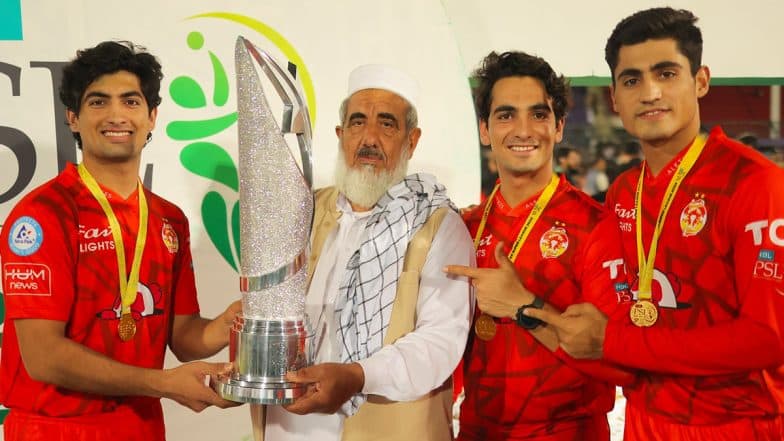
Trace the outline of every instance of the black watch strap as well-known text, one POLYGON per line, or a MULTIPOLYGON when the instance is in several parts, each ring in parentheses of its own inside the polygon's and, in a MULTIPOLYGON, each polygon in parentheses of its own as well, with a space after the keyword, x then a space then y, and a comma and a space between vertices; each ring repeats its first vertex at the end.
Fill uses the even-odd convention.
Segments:
POLYGON ((516 319, 516 323, 522 328, 530 330, 535 329, 540 326, 544 325, 544 322, 538 319, 528 316, 524 314, 525 309, 530 308, 542 309, 544 305, 544 299, 535 296, 533 302, 529 304, 523 305, 517 310, 516 319))

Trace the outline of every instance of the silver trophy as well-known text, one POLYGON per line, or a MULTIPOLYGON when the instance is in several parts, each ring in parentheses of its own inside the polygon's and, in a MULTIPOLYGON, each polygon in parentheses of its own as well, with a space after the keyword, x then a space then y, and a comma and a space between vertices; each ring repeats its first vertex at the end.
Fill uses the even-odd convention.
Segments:
POLYGON ((231 375, 215 381, 214 388, 223 398, 234 401, 257 404, 289 404, 303 393, 306 385, 287 382, 285 373, 311 365, 311 336, 305 314, 305 301, 307 286, 307 260, 313 212, 311 143, 311 124, 307 107, 293 76, 281 67, 267 54, 242 37, 238 37, 235 50, 238 110, 240 201, 240 288, 242 295, 242 314, 236 318, 230 333, 229 353, 235 368, 231 375), (263 90, 257 68, 264 73, 283 103, 283 115, 280 128, 273 115, 263 90), (301 171, 284 138, 283 134, 295 134, 302 159, 301 171))

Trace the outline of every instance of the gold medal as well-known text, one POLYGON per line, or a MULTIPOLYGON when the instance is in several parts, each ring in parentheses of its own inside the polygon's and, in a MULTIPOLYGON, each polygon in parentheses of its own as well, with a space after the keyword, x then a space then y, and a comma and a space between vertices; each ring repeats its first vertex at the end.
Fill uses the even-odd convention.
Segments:
POLYGON ((134 336, 136 331, 136 326, 135 321, 130 313, 126 313, 121 316, 118 326, 118 331, 121 341, 127 341, 131 340, 134 336))
POLYGON ((492 339, 496 333, 496 324, 492 317, 484 313, 482 313, 477 319, 474 327, 476 335, 481 339, 485 341, 488 341, 492 339))
POLYGON ((633 323, 639 327, 650 327, 657 321, 658 313, 656 306, 651 301, 645 300, 639 300, 630 308, 630 316, 633 323))

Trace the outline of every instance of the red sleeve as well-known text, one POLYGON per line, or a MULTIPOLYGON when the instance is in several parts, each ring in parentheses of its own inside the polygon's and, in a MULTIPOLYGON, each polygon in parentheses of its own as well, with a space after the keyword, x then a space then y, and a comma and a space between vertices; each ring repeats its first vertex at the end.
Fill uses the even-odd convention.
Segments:
POLYGON ((188 221, 182 213, 182 227, 178 233, 181 240, 173 273, 174 303, 174 308, 173 310, 175 315, 189 315, 198 313, 200 309, 197 298, 196 291, 194 270, 190 244, 190 237, 188 221))
POLYGON ((718 233, 730 235, 736 290, 740 306, 736 318, 710 326, 687 329, 669 329, 662 327, 641 328, 618 321, 609 321, 605 334, 604 354, 610 360, 627 366, 674 374, 691 375, 716 375, 768 368, 784 363, 784 340, 781 333, 784 328, 784 284, 782 280, 784 272, 784 175, 781 170, 772 167, 747 179, 735 192, 728 207, 726 227, 718 233))
MULTIPOLYGON (((627 310, 619 302, 628 295, 628 287, 626 267, 624 262, 617 223, 614 217, 606 215, 597 224, 589 236, 584 247, 575 258, 575 272, 582 294, 582 300, 593 304, 608 316, 615 317, 627 310)), ((634 374, 618 366, 603 360, 575 360, 560 348, 554 354, 572 367, 594 377, 617 385, 628 386, 634 382, 634 374)))
MULTIPOLYGON (((48 200, 43 194, 37 193, 21 201, 14 209, 3 226, 0 241, 0 261, 2 265, 2 283, 7 319, 35 318, 65 321, 69 319, 74 297, 76 262, 76 242, 77 228, 74 221, 75 217, 59 215, 51 209, 53 202, 48 200)), ((60 205, 69 206, 59 200, 60 205)))

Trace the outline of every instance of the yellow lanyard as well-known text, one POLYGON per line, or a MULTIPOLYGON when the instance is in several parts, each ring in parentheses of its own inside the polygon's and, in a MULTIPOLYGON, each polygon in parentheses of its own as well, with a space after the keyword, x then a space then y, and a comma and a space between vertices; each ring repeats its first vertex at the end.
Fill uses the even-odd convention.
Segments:
POLYGON ((639 271, 638 301, 649 301, 652 297, 652 284, 654 273, 654 263, 657 251, 657 246, 665 221, 668 212, 672 204, 675 195, 680 185, 697 160, 705 145, 707 139, 703 136, 698 136, 689 147, 667 187, 658 215, 651 242, 649 251, 646 258, 642 236, 642 196, 645 171, 645 163, 642 167, 635 194, 636 237, 639 271))
POLYGON ((104 193, 84 165, 79 163, 78 170, 79 174, 83 181, 103 210, 110 224, 117 260, 122 307, 121 311, 122 315, 130 314, 130 307, 135 300, 137 293, 141 260, 146 241, 148 220, 148 208, 143 188, 141 182, 138 183, 139 213, 139 226, 137 234, 135 250, 130 273, 126 273, 126 261, 121 229, 117 218, 104 193))
MULTIPOLYGON (((521 229, 516 239, 508 256, 511 262, 515 262, 521 248, 534 225, 552 198, 556 190, 559 183, 559 178, 554 173, 550 181, 537 199, 533 207, 521 229)), ((492 207, 496 193, 499 189, 499 185, 496 185, 488 198, 481 221, 474 239, 474 245, 477 249, 492 207)))

